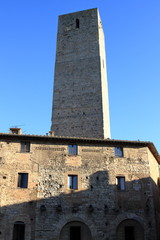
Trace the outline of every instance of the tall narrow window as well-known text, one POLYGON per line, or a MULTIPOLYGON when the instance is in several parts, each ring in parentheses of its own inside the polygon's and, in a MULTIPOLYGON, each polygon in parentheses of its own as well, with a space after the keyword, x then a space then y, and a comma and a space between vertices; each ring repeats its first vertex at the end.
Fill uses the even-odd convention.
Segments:
POLYGON ((123 157, 123 148, 121 147, 115 147, 114 150, 115 156, 118 157, 123 157))
POLYGON ((15 223, 13 229, 13 240, 25 240, 25 226, 24 222, 18 221, 16 222, 15 223))
POLYGON ((125 190, 125 177, 118 176, 117 178, 116 176, 116 181, 117 189, 120 190, 125 190))
POLYGON ((81 227, 79 226, 71 226, 70 229, 70 240, 76 240, 74 239, 78 240, 81 240, 81 227))
POLYGON ((21 152, 30 152, 30 142, 21 142, 21 152))
POLYGON ((76 189, 74 190, 78 189, 78 176, 76 175, 68 175, 68 188, 71 189, 76 189))
POLYGON ((76 19, 76 28, 79 28, 80 27, 80 23, 79 19, 76 19))
POLYGON ((69 155, 77 155, 78 153, 78 146, 76 145, 71 144, 69 145, 68 146, 68 151, 69 155))
POLYGON ((28 186, 28 173, 18 173, 18 187, 23 188, 27 188, 28 186))

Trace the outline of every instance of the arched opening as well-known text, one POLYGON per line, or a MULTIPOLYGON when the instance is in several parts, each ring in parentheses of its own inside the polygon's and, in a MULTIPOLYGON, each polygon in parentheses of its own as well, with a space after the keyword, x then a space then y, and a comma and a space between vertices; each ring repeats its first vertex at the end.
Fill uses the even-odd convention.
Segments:
POLYGON ((25 240, 25 226, 24 222, 18 221, 14 223, 13 232, 13 240, 25 240))
POLYGON ((144 232, 142 227, 140 223, 132 219, 128 219, 123 221, 118 225, 117 232, 117 240, 144 240, 144 232))
POLYGON ((62 229, 60 233, 60 240, 91 240, 92 238, 91 239, 91 234, 90 230, 87 225, 81 222, 77 221, 73 221, 68 223, 62 228, 62 229))

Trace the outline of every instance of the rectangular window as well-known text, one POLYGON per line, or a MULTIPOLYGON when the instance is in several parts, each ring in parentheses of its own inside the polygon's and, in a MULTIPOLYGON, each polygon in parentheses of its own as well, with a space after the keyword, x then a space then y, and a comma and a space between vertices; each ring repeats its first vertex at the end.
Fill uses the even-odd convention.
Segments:
POLYGON ((125 226, 125 240, 135 240, 135 237, 134 226, 125 226))
POLYGON ((23 188, 27 188, 28 186, 28 173, 18 173, 18 187, 23 188))
POLYGON ((118 157, 123 157, 123 148, 121 147, 115 147, 114 150, 115 156, 118 157))
POLYGON ((76 28, 79 28, 80 27, 80 23, 79 19, 76 19, 76 28))
POLYGON ((78 189, 78 176, 76 175, 68 175, 68 188, 71 189, 76 189, 74 190, 78 189))
POLYGON ((68 146, 68 151, 69 155, 77 155, 78 153, 78 146, 76 145, 71 144, 69 145, 68 146))
POLYGON ((120 190, 125 190, 125 177, 118 176, 117 178, 116 176, 116 181, 117 189, 120 190))
POLYGON ((81 227, 79 226, 71 226, 70 229, 70 240, 76 240, 74 239, 78 240, 81 240, 81 227))
POLYGON ((30 142, 21 142, 21 152, 30 152, 30 142))

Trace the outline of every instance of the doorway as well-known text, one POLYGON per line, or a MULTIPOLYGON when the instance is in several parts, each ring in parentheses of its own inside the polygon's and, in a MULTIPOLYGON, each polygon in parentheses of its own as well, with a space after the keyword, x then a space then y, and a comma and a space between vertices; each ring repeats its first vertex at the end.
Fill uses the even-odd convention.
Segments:
POLYGON ((125 226, 124 231, 125 229, 125 240, 136 240, 135 237, 135 233, 134 229, 135 231, 134 226, 125 226))
POLYGON ((81 226, 71 226, 70 229, 70 240, 81 240, 81 226))
POLYGON ((133 219, 127 219, 123 221, 122 221, 118 226, 116 234, 117 234, 117 240, 144 240, 144 232, 143 228, 139 222, 133 219))
POLYGON ((90 230, 88 226, 82 222, 78 221, 72 221, 68 223, 62 228, 62 229, 60 233, 60 238, 58 239, 63 240, 92 240, 91 234, 90 230))

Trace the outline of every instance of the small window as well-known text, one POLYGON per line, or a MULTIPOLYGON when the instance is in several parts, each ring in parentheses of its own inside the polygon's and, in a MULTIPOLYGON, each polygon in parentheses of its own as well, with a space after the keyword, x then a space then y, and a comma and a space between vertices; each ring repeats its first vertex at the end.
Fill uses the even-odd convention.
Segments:
POLYGON ((21 152, 30 152, 30 142, 21 142, 21 152))
POLYGON ((69 155, 77 155, 78 153, 78 146, 76 145, 71 144, 69 145, 68 146, 68 151, 69 155))
POLYGON ((23 188, 27 188, 28 186, 28 173, 18 173, 18 187, 23 188))
POLYGON ((115 156, 118 157, 123 157, 123 148, 121 147, 115 147, 114 150, 115 156))
POLYGON ((25 226, 24 222, 18 221, 14 223, 13 232, 13 240, 25 240, 25 226))
POLYGON ((80 23, 79 19, 76 19, 76 28, 79 28, 80 27, 80 23))
POLYGON ((78 189, 78 176, 76 175, 68 175, 68 188, 71 189, 76 189, 74 190, 78 189))
POLYGON ((117 189, 120 190, 125 190, 125 177, 118 176, 117 178, 116 176, 116 181, 117 189))

